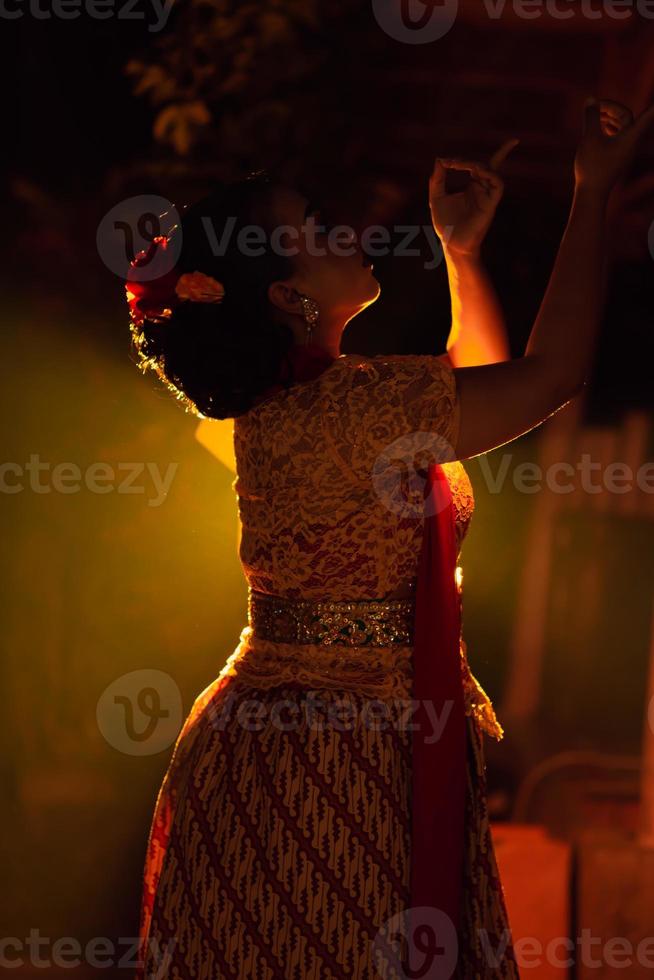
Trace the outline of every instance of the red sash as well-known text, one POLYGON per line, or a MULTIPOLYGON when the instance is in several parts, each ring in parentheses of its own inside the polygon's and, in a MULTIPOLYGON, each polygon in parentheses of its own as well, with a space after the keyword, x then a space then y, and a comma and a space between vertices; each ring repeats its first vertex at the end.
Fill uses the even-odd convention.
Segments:
POLYGON ((455 574, 457 557, 454 512, 448 481, 441 466, 434 464, 429 467, 425 498, 425 520, 423 544, 419 563, 415 615, 413 697, 419 703, 411 721, 417 726, 412 732, 412 826, 411 907, 428 906, 444 912, 458 929, 463 873, 466 767, 466 727, 460 661, 461 604, 455 574), (434 735, 434 714, 438 717, 440 737, 432 742, 425 739, 434 735), (427 712, 425 702, 433 705, 434 711, 427 712))

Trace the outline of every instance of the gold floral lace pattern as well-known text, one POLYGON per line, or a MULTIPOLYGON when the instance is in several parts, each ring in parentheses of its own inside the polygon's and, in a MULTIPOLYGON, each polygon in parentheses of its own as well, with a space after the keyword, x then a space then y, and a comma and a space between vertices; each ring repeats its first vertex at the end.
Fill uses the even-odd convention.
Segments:
POLYGON ((410 697, 412 647, 398 644, 391 647, 368 646, 363 647, 317 644, 290 644, 260 639, 249 626, 242 631, 239 644, 221 672, 221 676, 231 676, 254 688, 267 689, 288 683, 294 683, 337 690, 354 690, 369 698, 389 699, 410 697))
MULTIPOLYGON (((354 691, 366 697, 382 700, 410 700, 412 696, 412 647, 407 645, 352 647, 333 644, 288 644, 262 639, 248 626, 242 631, 239 643, 215 682, 221 684, 226 676, 253 688, 265 690, 290 683, 297 683, 313 688, 354 691)), ((469 668, 465 643, 461 641, 461 668, 466 714, 473 717, 480 729, 496 739, 502 739, 503 731, 496 717, 490 700, 469 668)))
POLYGON ((241 522, 240 556, 249 585, 258 591, 302 599, 363 599, 388 596, 399 584, 415 579, 423 529, 423 502, 420 466, 429 459, 445 463, 457 515, 456 529, 460 547, 472 512, 472 489, 462 464, 451 460, 460 421, 454 374, 450 366, 435 355, 378 356, 342 355, 317 378, 269 398, 235 421, 234 431, 237 477, 234 483, 241 522), (407 506, 386 495, 387 485, 379 479, 380 463, 386 466, 386 476, 408 482, 407 506))

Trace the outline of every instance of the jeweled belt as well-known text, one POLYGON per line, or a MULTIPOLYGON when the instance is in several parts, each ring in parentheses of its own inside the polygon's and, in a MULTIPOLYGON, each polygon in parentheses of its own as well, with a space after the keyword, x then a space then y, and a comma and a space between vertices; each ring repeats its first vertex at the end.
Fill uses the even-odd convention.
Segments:
POLYGON ((414 599, 332 600, 298 600, 269 595, 250 589, 248 595, 248 619, 254 633, 261 638, 281 643, 315 644, 355 646, 388 646, 392 644, 412 645, 415 616, 415 603, 414 599))

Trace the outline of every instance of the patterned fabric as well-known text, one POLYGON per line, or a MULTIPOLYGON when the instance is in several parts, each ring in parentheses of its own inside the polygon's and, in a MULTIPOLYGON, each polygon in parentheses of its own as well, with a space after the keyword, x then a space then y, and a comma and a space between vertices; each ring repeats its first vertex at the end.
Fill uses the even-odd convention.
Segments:
MULTIPOLYGON (((235 448, 238 474, 234 485, 238 497, 242 531, 240 555, 249 584, 259 591, 302 599, 361 599, 382 597, 416 575, 423 526, 423 482, 411 475, 415 459, 432 452, 437 463, 452 459, 459 421, 454 374, 438 357, 419 355, 367 358, 357 355, 342 355, 315 381, 294 386, 287 394, 273 397, 235 421, 235 448), (392 491, 407 491, 398 504, 392 491)), ((462 465, 452 464, 460 544, 473 508, 471 488, 462 465)))
MULTIPOLYGON (((373 980, 405 976, 380 953, 390 920, 408 910, 411 826, 411 647, 397 644, 388 647, 287 644, 262 639, 248 625, 218 678, 198 697, 181 732, 155 807, 146 861, 141 928, 144 967, 138 976, 193 980, 373 980)), ((275 395, 235 421, 236 489, 242 525, 240 555, 250 587, 296 599, 381 599, 416 574, 423 523, 411 500, 423 491, 410 483, 414 459, 424 453, 442 463, 457 438, 458 414, 454 377, 447 363, 430 356, 368 358, 342 355, 319 378, 275 395), (407 475, 400 494, 386 473, 376 480, 380 457, 407 475)), ((464 900, 456 977, 468 980, 517 977, 504 901, 492 847, 485 796, 482 732, 502 737, 492 706, 470 671, 462 639, 461 662, 468 719, 468 763, 464 900), (487 951, 505 950, 498 963, 490 961, 487 951)), ((458 544, 463 540, 473 509, 471 485, 460 462, 445 464, 456 510, 458 544)))

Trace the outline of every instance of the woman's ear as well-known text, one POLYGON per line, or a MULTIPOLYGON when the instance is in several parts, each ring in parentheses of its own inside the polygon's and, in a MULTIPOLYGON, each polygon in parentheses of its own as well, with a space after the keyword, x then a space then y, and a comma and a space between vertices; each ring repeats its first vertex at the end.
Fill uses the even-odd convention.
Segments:
POLYGON ((302 308, 300 299, 300 295, 296 289, 283 281, 275 281, 268 288, 268 299, 274 307, 285 313, 295 315, 302 315, 302 308))

